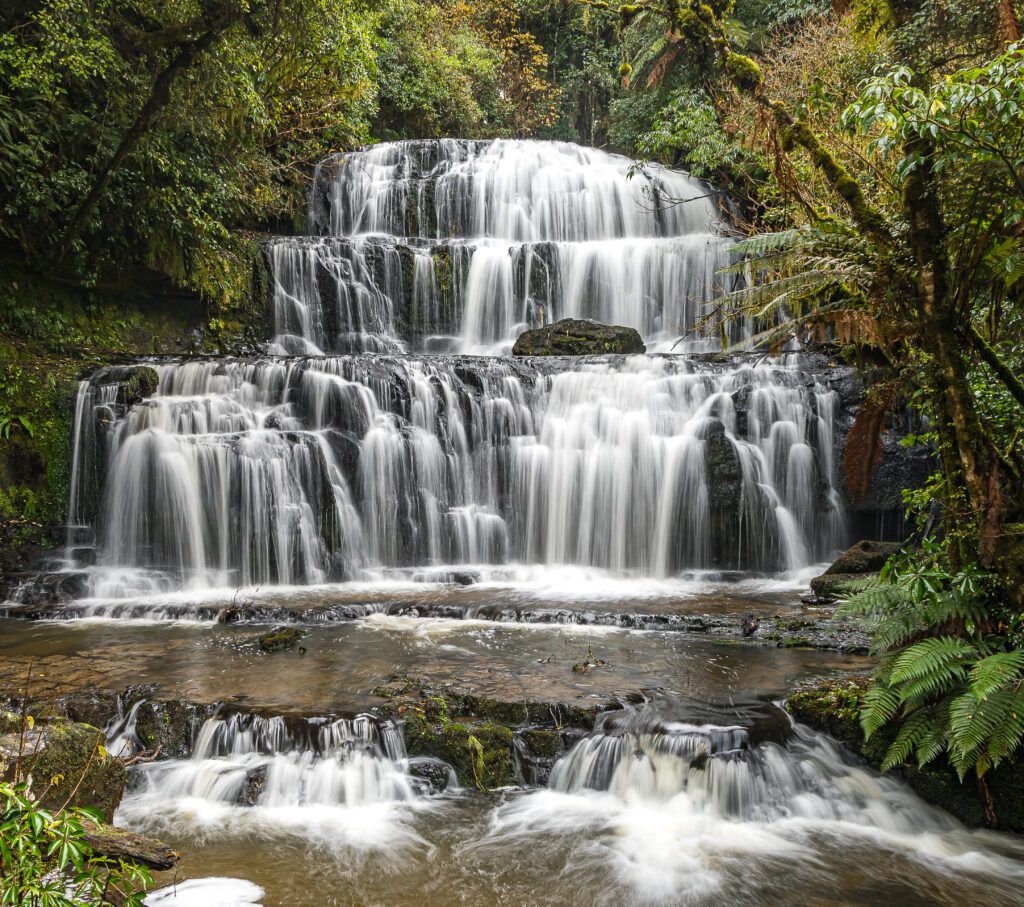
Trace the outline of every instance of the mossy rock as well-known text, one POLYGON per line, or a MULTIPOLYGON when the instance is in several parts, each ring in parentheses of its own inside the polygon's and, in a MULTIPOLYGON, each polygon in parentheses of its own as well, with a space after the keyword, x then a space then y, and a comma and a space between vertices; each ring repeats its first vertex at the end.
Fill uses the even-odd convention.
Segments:
POLYGON ((431 756, 442 760, 452 766, 461 786, 487 790, 515 783, 512 756, 512 732, 508 727, 488 721, 471 723, 453 722, 435 723, 419 712, 404 715, 406 749, 411 756, 431 756))
POLYGON ((866 579, 871 574, 830 574, 826 573, 813 578, 810 582, 811 590, 818 599, 830 601, 846 597, 850 594, 852 585, 866 579))
POLYGON ((273 652, 284 651, 295 647, 304 636, 306 631, 292 627, 278 627, 261 635, 256 639, 260 649, 265 652, 273 652))
POLYGON ((512 351, 515 356, 574 356, 612 354, 643 354, 646 349, 641 337, 635 329, 629 327, 604 325, 594 321, 575 319, 564 319, 553 324, 524 332, 517 338, 512 351))
POLYGON ((130 374, 120 385, 117 392, 117 402, 126 405, 131 405, 139 403, 155 394, 159 385, 159 376, 155 369, 149 366, 137 366, 131 370, 130 374))
POLYGON ((164 871, 173 868, 179 860, 179 854, 161 841, 108 824, 87 825, 86 840, 95 855, 106 857, 116 861, 121 860, 143 866, 153 870, 164 871))
MULTIPOLYGON (((21 772, 30 778, 32 790, 44 808, 56 810, 65 805, 95 809, 109 823, 121 799, 127 775, 124 762, 105 753, 105 737, 101 731, 92 726, 57 718, 38 722, 32 727, 26 729, 22 749, 21 772)), ((0 760, 3 764, 3 777, 8 780, 14 775, 19 745, 19 731, 15 729, 0 737, 0 760)), ((3 724, 10 726, 9 718, 3 724)))
POLYGON ((544 758, 553 758, 558 755, 560 743, 560 732, 554 728, 528 728, 519 732, 520 736, 535 755, 544 758))

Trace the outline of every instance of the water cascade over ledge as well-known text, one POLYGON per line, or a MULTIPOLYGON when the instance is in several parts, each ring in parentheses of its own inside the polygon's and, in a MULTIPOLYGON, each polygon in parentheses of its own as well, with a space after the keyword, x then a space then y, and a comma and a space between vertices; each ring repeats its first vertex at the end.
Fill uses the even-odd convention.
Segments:
MULTIPOLYGON (((732 280, 718 273, 729 261, 730 240, 719 212, 720 194, 688 176, 653 165, 634 175, 632 160, 565 143, 501 140, 492 142, 440 141, 390 143, 330 158, 317 168, 310 206, 310 238, 278 238, 267 248, 273 276, 272 305, 275 336, 269 351, 280 354, 399 352, 507 353, 521 330, 573 316, 634 327, 655 347, 685 339, 679 350, 716 349, 721 327, 713 316, 712 301, 732 280)), ((738 323, 729 328, 738 338, 745 328, 738 323)))
POLYGON ((833 431, 836 394, 809 373, 779 366, 697 364, 681 357, 617 357, 577 360, 364 356, 158 364, 159 391, 144 403, 119 404, 110 389, 126 378, 124 369, 101 370, 80 387, 75 454, 78 494, 73 500, 72 522, 96 528, 99 566, 94 594, 114 596, 168 588, 301 584, 380 577, 388 569, 459 564, 579 565, 625 574, 668 577, 686 569, 715 568, 774 571, 798 568, 825 558, 842 541, 843 512, 836 486, 833 431), (99 486, 103 494, 90 498, 84 490, 99 486))

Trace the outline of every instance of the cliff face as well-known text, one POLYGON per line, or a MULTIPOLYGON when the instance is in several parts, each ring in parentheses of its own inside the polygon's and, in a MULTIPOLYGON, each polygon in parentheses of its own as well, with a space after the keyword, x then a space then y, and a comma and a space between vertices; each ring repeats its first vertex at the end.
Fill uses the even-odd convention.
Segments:
POLYGON ((850 522, 852 541, 863 539, 901 540, 908 530, 904 514, 903 491, 921 488, 938 465, 928 445, 905 446, 901 441, 908 435, 920 432, 919 420, 907 410, 894 411, 885 416, 866 493, 856 496, 851 490, 848 477, 854 469, 849 462, 848 448, 856 417, 870 382, 854 368, 838 367, 830 371, 829 386, 838 393, 841 404, 837 414, 837 461, 841 467, 841 488, 850 522))

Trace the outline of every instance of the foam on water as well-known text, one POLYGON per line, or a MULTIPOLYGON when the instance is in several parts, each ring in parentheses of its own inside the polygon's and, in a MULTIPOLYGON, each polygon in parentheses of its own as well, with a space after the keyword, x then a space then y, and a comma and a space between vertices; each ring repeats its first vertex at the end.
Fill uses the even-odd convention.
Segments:
POLYGON ((265 891, 259 886, 243 879, 212 877, 185 880, 158 890, 148 895, 143 902, 147 907, 262 907, 265 891))
POLYGON ((1024 884, 1024 846, 1016 840, 986 832, 969 832, 950 816, 924 804, 900 782, 849 763, 827 738, 797 726, 787 744, 762 743, 752 747, 743 728, 695 727, 613 713, 603 727, 584 740, 555 766, 548 789, 514 796, 495 811, 487 837, 476 847, 519 850, 530 842, 566 841, 566 872, 577 877, 595 876, 610 881, 594 902, 602 904, 639 903, 696 904, 719 903, 736 895, 737 888, 757 889, 758 877, 777 879, 788 871, 825 871, 828 848, 834 843, 844 853, 870 851, 897 854, 951 880, 975 875, 1012 892, 1024 884))

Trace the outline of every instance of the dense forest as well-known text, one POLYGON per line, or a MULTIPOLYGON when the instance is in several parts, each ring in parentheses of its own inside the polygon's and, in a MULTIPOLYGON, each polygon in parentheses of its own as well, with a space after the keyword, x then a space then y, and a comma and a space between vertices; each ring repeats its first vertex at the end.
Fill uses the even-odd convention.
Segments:
POLYGON ((71 394, 84 370, 135 353, 239 353, 254 349, 262 301, 260 237, 301 230, 313 167, 326 156, 376 142, 410 138, 530 138, 571 141, 634 157, 638 177, 649 161, 683 170, 721 191, 738 246, 732 272, 747 278, 718 300, 715 316, 748 320, 757 330, 731 351, 777 353, 792 339, 860 369, 870 387, 847 443, 846 478, 853 494, 867 486, 881 453, 880 435, 898 412, 913 411, 919 430, 903 443, 931 447, 936 470, 925 486, 904 491, 911 540, 874 581, 863 583, 846 608, 872 627, 880 666, 860 712, 863 731, 882 743, 885 768, 944 761, 983 792, 987 773, 1019 755, 1024 733, 1024 8, 1018 0, 514 0, 14 0, 0 8, 0 439, 0 521, 8 559, 49 544, 67 502, 71 394))

